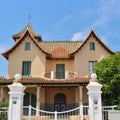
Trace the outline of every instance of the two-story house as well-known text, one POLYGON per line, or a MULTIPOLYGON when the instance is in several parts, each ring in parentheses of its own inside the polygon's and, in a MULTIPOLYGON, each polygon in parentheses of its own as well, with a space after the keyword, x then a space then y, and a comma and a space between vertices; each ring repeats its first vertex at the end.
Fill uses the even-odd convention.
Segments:
POLYGON ((12 36, 15 42, 14 46, 13 46, 7 51, 2 54, 8 61, 8 78, 5 80, 0 80, 0 90, 1 100, 5 100, 7 101, 9 97, 8 93, 9 89, 8 90, 7 85, 12 83, 15 74, 18 73, 22 75, 21 83, 26 86, 24 100, 24 105, 28 105, 30 104, 35 107, 50 111, 62 111, 74 108, 80 104, 88 104, 88 99, 86 86, 90 79, 89 77, 92 72, 93 74, 93 67, 95 63, 100 61, 101 59, 105 58, 115 53, 109 49, 100 39, 96 34, 94 30, 92 29, 84 41, 43 41, 41 36, 36 33, 33 29, 29 23, 21 32, 12 36))

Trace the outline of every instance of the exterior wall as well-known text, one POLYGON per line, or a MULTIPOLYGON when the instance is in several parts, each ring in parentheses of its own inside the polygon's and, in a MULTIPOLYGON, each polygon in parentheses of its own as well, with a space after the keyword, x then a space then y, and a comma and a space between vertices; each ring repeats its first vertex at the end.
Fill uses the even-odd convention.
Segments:
MULTIPOLYGON (((40 103, 45 103, 45 88, 40 88, 40 103)), ((25 90, 25 92, 34 93, 32 94, 36 95, 37 98, 37 88, 35 87, 27 87, 25 90)))
POLYGON ((56 64, 65 64, 65 71, 68 71, 73 73, 74 71, 74 60, 70 59, 71 60, 48 60, 50 59, 46 60, 46 73, 50 73, 52 71, 56 72, 56 64))
MULTIPOLYGON (((83 100, 83 102, 82 100, 83 104, 88 104, 88 98, 86 86, 83 86, 82 90, 83 96, 82 94, 83 100)), ((75 103, 79 103, 80 102, 80 98, 79 87, 77 88, 75 88, 75 103)))
POLYGON ((31 76, 38 76, 42 75, 45 71, 46 60, 45 53, 44 53, 37 47, 36 46, 31 39, 31 37, 27 35, 25 38, 14 51, 11 51, 13 52, 9 55, 9 59, 8 72, 10 78, 13 78, 16 73, 18 73, 22 74, 22 62, 25 61, 31 61, 31 76), (31 43, 30 50, 25 51, 24 49, 25 45, 25 42, 29 42, 31 43))
MULTIPOLYGON (((66 98, 66 103, 68 104, 79 103, 80 101, 79 102, 80 99, 79 88, 46 88, 45 91, 45 103, 52 104, 54 104, 54 97, 56 94, 61 93, 65 94, 66 98)), ((83 103, 88 103, 88 98, 87 91, 86 87, 83 87, 83 103)))
POLYGON ((75 55, 74 68, 75 66, 75 72, 77 72, 79 76, 88 76, 89 74, 89 66, 88 68, 89 64, 88 64, 89 62, 90 61, 99 61, 104 58, 108 57, 110 54, 111 53, 108 53, 96 39, 97 38, 91 35, 87 41, 84 45, 75 55), (90 42, 95 42, 95 50, 90 50, 89 45, 90 42))
POLYGON ((45 93, 46 95, 45 96, 46 100, 45 98, 46 103, 50 104, 54 104, 54 96, 59 93, 61 93, 65 94, 66 98, 66 102, 67 104, 74 103, 75 103, 75 89, 73 88, 63 88, 57 87, 59 88, 46 88, 45 93))

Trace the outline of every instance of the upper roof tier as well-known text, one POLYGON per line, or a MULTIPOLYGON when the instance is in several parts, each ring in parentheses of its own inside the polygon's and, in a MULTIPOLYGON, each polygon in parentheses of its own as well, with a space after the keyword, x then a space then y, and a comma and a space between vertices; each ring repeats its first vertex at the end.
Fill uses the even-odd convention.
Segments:
POLYGON ((30 22, 22 31, 17 34, 16 34, 12 36, 15 41, 19 40, 26 32, 27 30, 31 33, 34 38, 40 41, 42 41, 42 39, 40 35, 39 35, 35 32, 30 24, 30 22))
POLYGON ((94 36, 98 42, 102 45, 102 48, 103 46, 105 50, 106 49, 109 53, 114 54, 114 52, 107 47, 97 35, 93 29, 92 28, 90 32, 84 41, 42 41, 42 40, 41 36, 36 33, 33 29, 29 23, 21 32, 15 35, 13 35, 14 40, 16 41, 13 47, 11 48, 7 51, 2 54, 6 59, 9 59, 9 55, 21 42, 26 35, 27 34, 29 34, 31 38, 36 45, 40 50, 46 54, 47 58, 54 59, 66 59, 73 58, 75 53, 79 51, 86 43, 89 40, 90 36, 94 36))

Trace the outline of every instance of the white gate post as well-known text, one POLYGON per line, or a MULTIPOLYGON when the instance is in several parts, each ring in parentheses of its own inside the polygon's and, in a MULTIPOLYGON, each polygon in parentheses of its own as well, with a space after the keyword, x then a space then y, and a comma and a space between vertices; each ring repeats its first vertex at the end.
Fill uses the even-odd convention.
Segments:
POLYGON ((22 120, 22 116, 23 112, 22 113, 23 109, 23 95, 24 95, 23 91, 24 91, 26 87, 24 86, 20 83, 19 82, 20 78, 21 80, 21 75, 20 74, 16 74, 14 77, 15 79, 13 83, 14 84, 8 85, 9 90, 10 88, 9 96, 10 94, 9 99, 9 109, 8 116, 8 120, 22 120))
POLYGON ((84 116, 83 115, 83 104, 81 104, 80 107, 80 120, 83 120, 84 116))
POLYGON ((101 96, 102 90, 101 92, 102 85, 98 83, 96 77, 97 79, 97 76, 94 72, 91 76, 91 79, 88 85, 87 86, 89 98, 89 110, 90 120, 102 120, 102 109, 101 96))
POLYGON ((54 120, 57 120, 57 111, 53 112, 55 113, 55 117, 54 120))

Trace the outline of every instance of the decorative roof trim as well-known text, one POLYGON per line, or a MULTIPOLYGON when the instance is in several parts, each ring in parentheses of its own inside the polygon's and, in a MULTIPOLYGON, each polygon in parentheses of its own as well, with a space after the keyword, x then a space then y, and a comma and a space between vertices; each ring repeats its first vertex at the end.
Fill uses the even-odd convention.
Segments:
POLYGON ((50 54, 43 50, 39 45, 30 32, 29 29, 26 29, 26 30, 23 35, 22 35, 18 41, 16 41, 15 45, 11 48, 5 52, 1 54, 7 59, 8 59, 8 56, 10 52, 11 52, 19 45, 23 38, 27 33, 28 32, 33 41, 38 47, 41 51, 45 53, 49 56, 50 54))
POLYGON ((22 30, 21 29, 21 33, 20 31, 19 33, 12 36, 12 37, 16 42, 16 37, 18 39, 22 36, 20 35, 25 33, 28 28, 29 32, 31 30, 33 33, 34 34, 33 37, 37 38, 42 41, 42 39, 40 35, 39 35, 35 32, 29 22, 26 27, 22 30))
POLYGON ((93 28, 92 28, 89 33, 87 37, 86 37, 84 41, 78 49, 72 53, 71 52, 71 56, 72 56, 81 49, 84 45, 89 39, 89 38, 92 34, 96 36, 94 37, 96 37, 98 42, 103 45, 106 50, 107 48, 107 51, 113 54, 115 54, 115 52, 114 52, 106 46, 104 42, 100 39, 96 33, 93 28))

